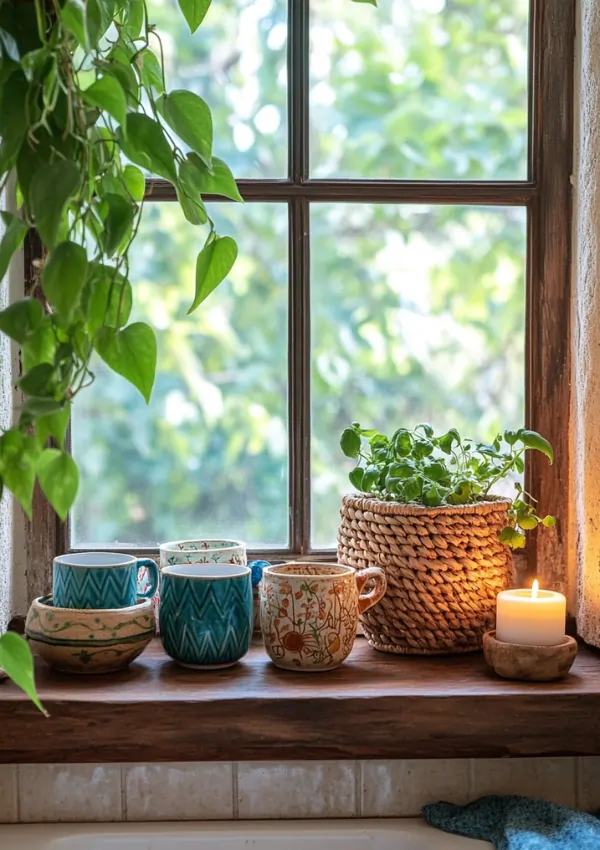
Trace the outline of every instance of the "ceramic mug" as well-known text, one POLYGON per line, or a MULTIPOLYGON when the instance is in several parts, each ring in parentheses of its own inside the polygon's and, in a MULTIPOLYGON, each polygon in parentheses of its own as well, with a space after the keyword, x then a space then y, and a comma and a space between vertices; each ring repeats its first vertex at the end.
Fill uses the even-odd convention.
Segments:
POLYGON ((377 566, 358 571, 350 567, 337 564, 301 563, 289 563, 282 566, 266 567, 263 571, 260 595, 261 625, 266 652, 274 663, 283 669, 306 671, 323 671, 337 668, 349 655, 355 640, 359 615, 379 601, 385 593, 387 584, 384 571, 377 566), (369 592, 363 593, 366 582, 373 584, 369 592))
POLYGON ((241 541, 224 539, 196 539, 167 542, 159 546, 160 554, 160 569, 177 564, 214 563, 224 563, 240 565, 246 565, 247 561, 245 544, 241 541))
POLYGON ((249 651, 252 633, 252 593, 250 568, 244 565, 207 563, 203 564, 175 564, 163 568, 159 616, 161 640, 166 653, 181 665, 198 669, 217 669, 232 666, 249 651))
POLYGON ((157 590, 159 581, 159 573, 157 565, 153 560, 146 558, 139 559, 125 554, 101 552, 89 552, 77 554, 61 555, 53 560, 53 601, 55 606, 61 608, 88 609, 111 609, 124 608, 136 605, 138 598, 152 598, 157 590), (140 591, 138 586, 139 574, 142 569, 150 576, 149 586, 144 591, 140 591))

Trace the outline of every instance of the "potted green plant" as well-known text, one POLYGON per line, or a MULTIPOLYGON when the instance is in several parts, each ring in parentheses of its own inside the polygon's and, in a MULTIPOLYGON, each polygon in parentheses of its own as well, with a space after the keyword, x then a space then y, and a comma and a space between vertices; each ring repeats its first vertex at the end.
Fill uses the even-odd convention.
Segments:
POLYGON ((539 526, 555 526, 554 516, 538 517, 534 500, 516 480, 514 499, 494 495, 494 487, 509 476, 523 473, 525 451, 538 450, 553 462, 553 448, 541 435, 528 429, 507 430, 490 444, 462 438, 455 428, 437 437, 429 424, 418 425, 413 431, 402 427, 389 437, 354 423, 341 434, 342 453, 357 461, 348 478, 358 493, 343 497, 338 552, 339 561, 358 569, 375 564, 386 569, 389 590, 383 600, 363 615, 361 621, 365 635, 374 648, 400 654, 442 654, 480 650, 483 633, 493 626, 497 593, 510 585, 513 572, 512 549, 524 546, 526 532, 539 526))

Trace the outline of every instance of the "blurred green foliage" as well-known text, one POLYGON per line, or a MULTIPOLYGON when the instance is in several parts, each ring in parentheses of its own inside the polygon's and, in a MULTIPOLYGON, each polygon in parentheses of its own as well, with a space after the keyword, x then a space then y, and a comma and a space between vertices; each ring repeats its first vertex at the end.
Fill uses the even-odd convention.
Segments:
MULTIPOLYGON (((220 204, 212 210, 220 234, 235 234, 240 254, 230 278, 189 318, 195 256, 206 235, 187 224, 173 204, 148 203, 135 247, 132 274, 137 315, 156 328, 159 345, 157 377, 150 407, 124 381, 96 363, 99 380, 78 399, 73 419, 74 453, 82 474, 73 527, 74 544, 148 543, 190 536, 237 535, 252 545, 286 546, 288 521, 287 422, 287 208, 281 204, 220 204)), ((313 544, 334 546, 340 494, 347 490, 347 469, 339 457, 339 433, 352 419, 387 432, 424 421, 482 439, 523 424, 526 211, 521 208, 316 203, 311 210, 313 544)), ((523 179, 526 174, 526 2, 517 0, 382 0, 379 10, 335 0, 316 0, 312 8, 312 176, 431 179, 523 179)), ((226 160, 237 177, 274 177, 286 174, 286 8, 280 0, 221 0, 213 3, 199 37, 190 36, 172 0, 154 1, 152 15, 165 39, 169 85, 185 84, 207 99, 215 119, 215 154, 226 160)))

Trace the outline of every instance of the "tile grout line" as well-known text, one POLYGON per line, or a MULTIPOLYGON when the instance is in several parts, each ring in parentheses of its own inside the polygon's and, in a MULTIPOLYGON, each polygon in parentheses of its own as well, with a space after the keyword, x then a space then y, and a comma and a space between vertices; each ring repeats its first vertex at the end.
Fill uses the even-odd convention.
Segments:
POLYGON ((120 778, 121 786, 120 790, 121 804, 121 821, 126 823, 127 819, 127 802, 126 798, 125 775, 125 766, 122 762, 120 765, 120 778))
POLYGON ((14 797, 16 805, 16 822, 21 824, 21 804, 20 781, 20 775, 21 765, 17 764, 15 767, 14 781, 15 785, 14 792, 14 797))
POLYGON ((231 762, 232 772, 232 815, 234 820, 239 820, 239 804, 238 795, 239 791, 238 772, 238 762, 231 762))
POLYGON ((575 758, 575 775, 574 779, 575 783, 575 807, 580 810, 582 797, 582 775, 583 761, 581 756, 575 758))
POLYGON ((362 818, 362 798, 363 776, 363 764, 362 760, 356 760, 355 763, 354 775, 355 783, 355 812, 354 816, 358 818, 362 818))
POLYGON ((471 800, 475 799, 475 759, 471 758, 469 760, 469 795, 471 800))

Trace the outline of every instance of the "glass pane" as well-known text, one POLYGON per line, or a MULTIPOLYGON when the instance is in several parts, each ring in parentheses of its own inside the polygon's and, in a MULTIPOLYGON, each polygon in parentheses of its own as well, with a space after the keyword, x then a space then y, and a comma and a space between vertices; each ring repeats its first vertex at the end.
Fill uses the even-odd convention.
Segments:
POLYGON ((461 433, 484 439, 494 437, 498 429, 522 427, 524 421, 525 267, 526 214, 524 209, 445 206, 321 205, 312 208, 312 504, 313 546, 335 546, 341 496, 352 489, 347 479, 352 463, 343 459, 339 447, 339 433, 353 421, 387 432, 429 421, 436 430, 456 427, 461 433))
POLYGON ((436 179, 525 179, 527 174, 527 82, 528 0, 391 0, 376 7, 339 0, 311 0, 311 151, 312 177, 436 179))
POLYGON ((194 91, 204 98, 212 110, 214 126, 214 154, 225 160, 236 177, 283 177, 287 176, 286 53, 287 31, 287 0, 221 0, 212 4, 201 27, 192 36, 175 0, 149 0, 149 16, 162 38, 165 55, 168 89, 184 88, 194 91))
POLYGON ((195 257, 207 234, 187 224, 174 203, 147 204, 133 254, 132 277, 137 318, 148 321, 157 331, 159 347, 158 370, 151 404, 147 407, 138 391, 99 362, 95 362, 96 382, 78 397, 73 418, 73 452, 81 471, 81 484, 72 522, 73 545, 155 544, 159 541, 204 536, 241 538, 252 546, 286 545, 288 537, 287 352, 287 208, 270 204, 222 204, 212 210, 219 233, 235 235, 240 253, 230 277, 189 317, 185 314, 192 301, 195 257))

